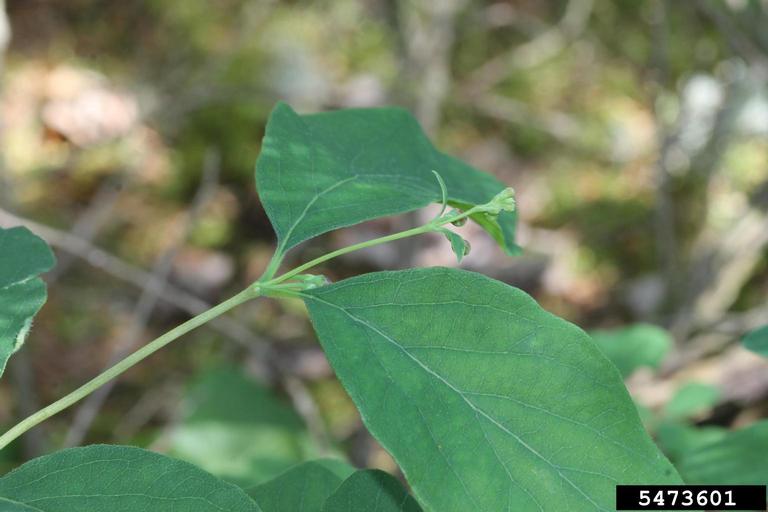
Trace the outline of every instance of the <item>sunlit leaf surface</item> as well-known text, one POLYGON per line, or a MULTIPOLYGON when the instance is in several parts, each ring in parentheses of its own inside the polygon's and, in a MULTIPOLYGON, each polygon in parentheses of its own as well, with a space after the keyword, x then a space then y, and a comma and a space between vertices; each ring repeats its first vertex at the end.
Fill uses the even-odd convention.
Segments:
POLYGON ((617 371, 582 330, 544 311, 524 292, 478 274, 457 270, 433 268, 363 275, 307 292, 305 299, 316 330, 335 371, 357 405, 368 428, 399 463, 421 505, 431 511, 569 510, 573 511, 613 510, 616 483, 679 483, 677 473, 647 435, 617 371))
MULTIPOLYGON (((398 108, 350 109, 311 115, 299 115, 282 102, 276 106, 270 117, 256 169, 257 186, 260 198, 278 236, 278 252, 282 252, 310 238, 337 228, 377 218, 415 210, 442 200, 441 186, 432 171, 437 171, 446 184, 448 203, 463 209, 487 202, 503 189, 504 185, 490 175, 481 172, 435 149, 413 117, 406 111, 398 108)), ((473 216, 510 254, 518 251, 514 241, 516 217, 515 213, 503 212, 497 219, 481 215, 473 216)))

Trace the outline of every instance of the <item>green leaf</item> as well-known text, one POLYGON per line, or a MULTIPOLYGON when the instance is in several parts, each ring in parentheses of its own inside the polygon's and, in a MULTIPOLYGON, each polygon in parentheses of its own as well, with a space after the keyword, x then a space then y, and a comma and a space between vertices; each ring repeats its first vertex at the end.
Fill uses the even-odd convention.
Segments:
POLYGON ((41 509, 33 507, 20 503, 0 497, 0 512, 40 512, 41 509))
POLYGON ((421 512, 419 505, 408 493, 397 479, 383 471, 375 470, 362 470, 356 472, 344 481, 341 485, 324 503, 322 512, 421 512))
POLYGON ((41 239, 22 226, 8 229, 0 228, 0 376, 2 376, 7 362, 11 355, 21 347, 31 327, 33 317, 40 309, 47 298, 46 287, 43 281, 37 276, 53 267, 55 259, 48 245, 41 239))
POLYGON ((717 402, 720 396, 719 389, 711 385, 695 382, 690 382, 685 384, 677 391, 666 405, 663 412, 665 417, 675 419, 680 419, 690 417, 707 410, 713 407, 717 402))
POLYGON ((656 437, 661 448, 673 462, 679 461, 684 455, 705 445, 721 439, 727 434, 726 430, 720 427, 698 427, 674 421, 667 420, 660 423, 657 428, 656 437))
POLYGON ((731 432, 721 439, 701 447, 687 454, 678 467, 687 484, 750 484, 765 485, 768 479, 768 420, 764 420, 738 431, 731 432))
POLYGON ((636 324, 631 326, 619 329, 593 331, 590 334, 604 354, 616 365, 623 377, 627 377, 640 367, 646 367, 657 368, 672 346, 671 336, 666 330, 650 324, 636 324))
POLYGON ((0 496, 44 512, 96 512, 113 511, 172 512, 260 512, 260 508, 240 489, 232 484, 226 483, 190 464, 139 448, 123 446, 94 445, 89 447, 68 449, 35 459, 23 465, 0 479, 0 496))
POLYGON ((439 231, 447 238, 451 245, 451 247, 459 263, 462 261, 463 257, 470 253, 470 245, 462 236, 446 228, 441 228, 439 231))
POLYGON ((544 311, 524 292, 478 274, 454 269, 434 268, 363 275, 305 293, 305 301, 327 356, 361 413, 367 428, 397 460, 421 505, 430 511, 503 510, 613 510, 616 483, 676 483, 680 478, 646 433, 617 371, 582 330, 544 311))
POLYGON ((325 459, 302 463, 290 469, 281 475, 270 481, 251 489, 249 493, 259 505, 264 512, 321 512, 322 506, 325 501, 355 469, 341 461, 330 459, 325 459))
MULTIPOLYGON (((442 199, 440 180, 436 180, 433 171, 438 172, 447 187, 448 203, 464 208, 487 202, 505 187, 493 177, 435 149, 412 116, 406 111, 398 108, 350 109, 311 115, 299 115, 284 103, 279 103, 271 113, 256 169, 257 186, 262 204, 277 234, 279 255, 303 241, 338 228, 377 218, 416 210, 442 199)), ((514 240, 516 217, 515 213, 503 212, 497 219, 481 214, 474 216, 508 253, 518 252, 514 240)))
POLYGON ((242 486, 253 486, 272 478, 299 462, 318 456, 318 452, 312 443, 302 421, 290 406, 279 400, 264 387, 244 376, 239 370, 221 368, 208 372, 192 386, 185 400, 185 415, 182 421, 171 434, 171 455, 188 461, 219 477, 242 486))
POLYGON ((751 351, 763 356, 768 357, 768 324, 751 332, 745 336, 742 340, 744 347, 751 351))

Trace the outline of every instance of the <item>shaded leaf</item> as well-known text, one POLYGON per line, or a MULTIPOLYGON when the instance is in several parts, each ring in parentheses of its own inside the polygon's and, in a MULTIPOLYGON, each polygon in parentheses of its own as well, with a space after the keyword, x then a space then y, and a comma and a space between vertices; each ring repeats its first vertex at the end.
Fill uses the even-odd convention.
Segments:
MULTIPOLYGON (((447 187, 448 203, 464 208, 487 202, 505 187, 495 178, 435 149, 412 116, 407 111, 397 108, 349 109, 311 115, 299 115, 284 103, 279 103, 271 113, 256 169, 257 188, 264 208, 277 234, 279 254, 310 238, 337 228, 377 218, 416 210, 442 199, 440 182, 436 180, 433 171, 438 172, 447 187)), ((473 216, 510 254, 518 251, 514 241, 516 214, 503 211, 497 219, 480 214, 473 216)))
POLYGON ((259 507, 240 489, 215 477, 188 463, 135 447, 95 445, 87 447, 63 450, 28 462, 0 479, 0 496, 44 512, 102 512, 106 511, 179 512, 260 512, 259 507))
POLYGON ((674 421, 667 420, 660 423, 657 428, 656 433, 656 437, 661 448, 673 462, 678 462, 685 455, 703 446, 721 439, 727 434, 727 430, 720 427, 698 427, 674 421))
POLYGON ((768 325, 754 330, 747 334, 742 340, 744 347, 751 351, 763 356, 768 357, 768 325))
POLYGON ((294 467, 272 480, 249 490, 249 494, 255 499, 264 512, 320 512, 325 501, 341 484, 346 478, 354 472, 354 468, 341 461, 330 459, 325 459, 302 463, 294 467))
POLYGON ((32 319, 42 306, 47 298, 46 287, 43 281, 37 276, 53 267, 55 259, 48 245, 41 239, 22 226, 8 229, 0 228, 0 376, 2 376, 9 357, 21 347, 31 327, 32 319))
POLYGON ((719 389, 711 385, 695 382, 689 382, 680 387, 666 405, 664 409, 664 415, 668 418, 678 419, 690 417, 707 410, 716 405, 720 395, 719 389))
POLYGON ((359 409, 367 428, 397 460, 421 505, 430 511, 503 510, 612 510, 616 483, 676 483, 680 477, 647 435, 617 371, 582 330, 544 311, 524 292, 478 274, 454 269, 433 268, 368 274, 306 292, 305 301, 322 344, 336 372, 359 409))
POLYGON ((462 236, 446 228, 441 228, 439 231, 447 238, 456 257, 459 264, 465 256, 470 253, 470 244, 462 236))
POLYGON ((234 369, 219 369, 208 372, 193 384, 186 398, 185 417, 171 434, 171 454, 195 464, 219 477, 243 486, 253 486, 270 479, 296 464, 318 456, 301 419, 289 405, 276 398, 271 392, 234 369))
POLYGON ((743 429, 729 433, 721 439, 701 447, 687 454, 679 465, 680 473, 688 484, 746 484, 765 485, 768 479, 768 420, 764 420, 743 429))
POLYGON ((671 336, 666 330, 650 324, 636 324, 625 328, 606 330, 597 330, 590 333, 600 349, 618 368, 623 377, 627 377, 640 367, 646 367, 657 368, 672 346, 671 336))
POLYGON ((362 470, 354 473, 342 483, 339 487, 324 503, 322 512, 421 512, 421 508, 397 479, 383 471, 375 470, 362 470))

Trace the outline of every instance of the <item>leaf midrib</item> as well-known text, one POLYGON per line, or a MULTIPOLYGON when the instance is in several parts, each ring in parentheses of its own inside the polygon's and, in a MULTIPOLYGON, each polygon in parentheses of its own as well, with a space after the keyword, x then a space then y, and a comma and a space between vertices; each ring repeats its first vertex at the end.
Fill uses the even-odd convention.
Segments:
MULTIPOLYGON (((389 335, 363 319, 352 314, 347 309, 313 295, 302 294, 308 299, 317 301, 341 311, 353 321, 360 324, 373 331, 396 347, 410 359, 417 364, 425 371, 437 379, 458 395, 475 413, 481 415, 494 426, 512 437, 523 447, 536 457, 551 467, 559 477, 585 498, 591 504, 599 509, 608 512, 608 509, 603 508, 598 504, 576 484, 561 472, 562 469, 570 471, 582 471, 577 469, 563 468, 553 463, 513 432, 507 428, 466 397, 463 392, 412 354, 407 349, 389 335)), ((513 483, 525 491, 524 487, 515 481, 507 471, 508 476, 513 483)), ((613 478, 607 475, 588 472, 616 482, 613 478)), ((494 444, 488 441, 489 445, 495 451, 494 444)), ((581 423, 577 423, 581 426, 588 427, 581 423)), ((503 468, 507 469, 500 459, 503 468)), ((468 491, 468 496, 474 500, 468 491)), ((628 448, 619 444, 623 449, 628 448)), ((484 432, 479 423, 480 429, 484 432)))

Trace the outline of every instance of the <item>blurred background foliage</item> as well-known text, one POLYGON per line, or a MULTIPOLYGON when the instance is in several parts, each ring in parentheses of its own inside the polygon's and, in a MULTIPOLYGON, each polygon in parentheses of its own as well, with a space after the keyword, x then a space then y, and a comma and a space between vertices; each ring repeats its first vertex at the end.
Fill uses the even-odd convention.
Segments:
MULTIPOLYGON (((399 104, 413 111, 439 146, 517 188, 523 256, 509 259, 472 225, 462 228, 474 251, 460 264, 525 289, 550 310, 590 330, 622 372, 648 428, 671 458, 702 482, 717 477, 700 468, 767 439, 768 363, 735 342, 768 320, 768 3, 764 0, 693 1, 523 0, 289 0, 135 0, 4 0, 0 25, 0 225, 26 224, 55 246, 60 264, 47 278, 51 295, 26 346, 0 386, 0 427, 4 428, 75 387, 123 354, 248 284, 261 274, 275 240, 254 188, 253 171, 267 117, 276 100, 285 100, 300 111, 399 104)), ((232 481, 256 485, 302 460, 325 456, 346 458, 355 465, 397 470, 388 455, 370 438, 315 341, 303 307, 293 301, 261 301, 245 305, 228 318, 197 331, 126 374, 113 386, 43 425, 0 454, 0 470, 57 447, 98 442, 132 443, 175 454, 232 481)), ((322 269, 333 280, 377 269, 456 264, 445 240, 430 237, 352 254, 322 269)), ((295 264, 335 247, 408 227, 433 214, 423 212, 346 229, 302 245, 291 258, 295 264)))

